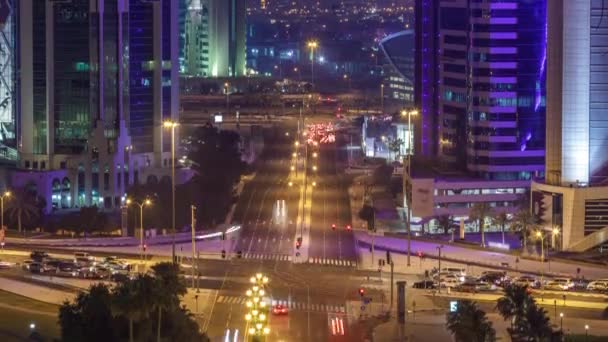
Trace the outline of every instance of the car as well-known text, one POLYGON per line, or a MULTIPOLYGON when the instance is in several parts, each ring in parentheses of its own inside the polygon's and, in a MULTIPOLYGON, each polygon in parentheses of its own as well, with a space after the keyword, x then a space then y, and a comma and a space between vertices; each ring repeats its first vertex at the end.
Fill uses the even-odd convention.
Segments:
POLYGON ((288 313, 288 308, 280 304, 279 304, 272 306, 272 313, 275 315, 287 315, 288 313))
POLYGON ((33 262, 29 264, 29 268, 28 268, 31 273, 44 273, 44 267, 42 263, 41 262, 33 261, 33 262))
POLYGON ((128 262, 121 260, 116 257, 112 256, 113 257, 108 257, 104 258, 100 265, 102 265, 113 270, 118 271, 124 270, 125 271, 129 271, 131 267, 131 266, 128 262))
POLYGON ((518 286, 526 286, 532 288, 536 288, 540 287, 540 281, 537 280, 534 276, 528 275, 523 275, 513 280, 512 284, 518 286))
POLYGON ((586 290, 588 285, 591 281, 583 278, 574 278, 576 279, 572 279, 572 281, 574 285, 572 289, 572 290, 579 291, 584 291, 586 290))
POLYGON ((435 282, 431 280, 422 280, 424 281, 415 282, 412 287, 414 288, 421 289, 435 289, 437 286, 435 282))
POLYGON ((54 259, 50 259, 44 262, 43 261, 43 265, 45 273, 51 273, 56 271, 61 262, 61 261, 54 259))
POLYGON ((471 282, 467 282, 460 284, 462 285, 457 286, 456 290, 463 292, 471 292, 475 293, 480 292, 488 292, 496 290, 496 285, 481 281, 475 281, 471 282))
POLYGON ((439 284, 441 288, 454 288, 460 285, 461 283, 461 282, 453 278, 449 278, 447 279, 442 279, 439 284))
POLYGON ((16 264, 11 262, 5 261, 0 261, 0 269, 7 269, 11 268, 16 264))
POLYGON ((40 262, 44 261, 49 258, 49 254, 43 251, 32 251, 30 255, 30 258, 35 261, 40 262))
POLYGON ((608 279, 597 279, 599 280, 592 281, 588 284, 586 289, 589 291, 602 292, 608 291, 608 279))
POLYGON ((570 278, 555 278, 547 283, 544 287, 545 289, 549 290, 564 291, 568 291, 573 289, 574 288, 574 284, 570 278))
POLYGON ((58 266, 55 272, 57 276, 70 277, 76 277, 78 274, 78 265, 75 264, 71 262, 61 262, 58 266))
POLYGON ((109 268, 101 266, 94 266, 90 271, 88 275, 88 278, 97 279, 106 279, 110 277, 110 276, 113 272, 109 268))
POLYGON ((506 272, 502 271, 484 271, 480 277, 479 278, 480 281, 491 283, 502 287, 507 277, 506 272))
POLYGON ((25 261, 21 263, 21 266, 23 270, 29 270, 30 268, 30 264, 35 261, 31 260, 25 260, 25 261))
POLYGON ((466 271, 464 268, 452 267, 447 267, 442 269, 442 272, 446 272, 454 274, 461 277, 466 277, 466 271))

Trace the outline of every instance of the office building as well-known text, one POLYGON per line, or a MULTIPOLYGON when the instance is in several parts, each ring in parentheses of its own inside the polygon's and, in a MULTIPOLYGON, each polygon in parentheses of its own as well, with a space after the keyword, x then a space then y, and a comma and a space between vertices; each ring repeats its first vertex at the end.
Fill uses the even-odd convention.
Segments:
POLYGON ((415 63, 414 52, 414 30, 408 30, 395 33, 384 38, 379 44, 380 48, 386 57, 388 62, 384 68, 384 76, 383 81, 384 89, 383 94, 385 98, 385 112, 392 112, 392 109, 412 108, 414 104, 414 67, 415 63))
POLYGON ((413 187, 417 189, 416 178, 434 181, 442 185, 421 190, 432 197, 424 203, 424 211, 416 210, 416 193, 414 189, 414 216, 424 221, 443 214, 468 218, 469 211, 475 203, 488 202, 496 211, 515 212, 518 196, 534 176, 542 176, 544 171, 546 46, 546 3, 542 1, 490 1, 456 0, 451 1, 417 0, 416 5, 416 81, 415 98, 422 116, 418 119, 420 135, 414 144, 422 157, 436 159, 431 168, 425 165, 423 172, 416 173, 416 164, 412 175, 413 187))
POLYGON ((574 251, 583 251, 597 246, 608 241, 608 78, 606 72, 608 64, 608 44, 605 38, 608 33, 607 9, 602 1, 584 0, 555 0, 548 3, 547 121, 546 172, 544 180, 534 180, 531 190, 542 199, 534 203, 534 211, 541 217, 542 223, 548 230, 558 226, 562 234, 562 248, 574 251))
POLYGON ((14 163, 17 159, 17 138, 16 134, 17 122, 16 118, 17 108, 16 98, 17 96, 17 90, 15 86, 15 59, 17 56, 15 52, 15 36, 16 24, 14 14, 14 0, 5 0, 0 7, 0 103, 0 162, 5 162, 14 163))
POLYGON ((247 12, 245 0, 190 0, 180 2, 182 8, 180 22, 184 24, 180 28, 182 40, 180 47, 183 62, 182 73, 189 76, 218 77, 237 77, 245 75, 246 67, 246 32, 247 12))
POLYGON ((47 210, 95 205, 105 208, 121 207, 124 194, 128 186, 153 174, 161 175, 167 173, 162 167, 167 165, 170 142, 162 128, 162 120, 176 118, 178 105, 177 52, 177 14, 174 1, 114 0, 75 0, 64 2, 45 0, 21 0, 16 7, 15 17, 18 24, 17 47, 19 139, 19 167, 11 176, 12 187, 26 187, 47 199, 47 210))

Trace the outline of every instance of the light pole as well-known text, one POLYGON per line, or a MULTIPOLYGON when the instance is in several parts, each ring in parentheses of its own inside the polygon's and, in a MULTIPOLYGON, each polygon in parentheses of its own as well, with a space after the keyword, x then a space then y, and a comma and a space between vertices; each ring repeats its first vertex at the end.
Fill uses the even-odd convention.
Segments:
POLYGON ((380 97, 381 103, 381 115, 384 114, 384 84, 381 84, 381 99, 380 97))
POLYGON ((175 130, 179 123, 175 121, 166 121, 163 123, 163 127, 171 129, 171 164, 172 196, 172 257, 173 263, 176 263, 175 238, 176 227, 175 210, 175 130))
POLYGON ((7 199, 11 196, 11 192, 9 191, 5 191, 0 197, 0 209, 1 213, 0 214, 1 219, 0 225, 0 229, 4 230, 4 222, 3 218, 4 214, 4 199, 7 198, 7 199))
POLYGON ((263 299, 265 295, 265 288, 269 281, 268 277, 265 276, 258 272, 256 275, 250 278, 251 288, 246 291, 247 300, 246 302, 246 306, 249 311, 245 316, 247 326, 251 326, 245 331, 252 336, 252 341, 259 341, 264 336, 268 335, 270 332, 267 321, 268 313, 267 303, 263 299))
POLYGON ((143 240, 144 233, 143 224, 143 210, 144 206, 150 206, 152 202, 148 199, 147 199, 142 202, 132 201, 131 199, 127 199, 126 201, 127 205, 135 204, 135 205, 139 206, 140 212, 140 260, 142 263, 144 259, 143 256, 144 243, 143 240))
POLYGON ((418 115, 418 111, 415 109, 410 110, 403 110, 401 113, 402 116, 407 116, 408 120, 408 132, 407 163, 407 177, 406 188, 407 214, 406 213, 407 221, 407 252, 407 266, 410 267, 411 249, 411 218, 412 212, 411 208, 412 204, 412 196, 411 163, 411 156, 413 153, 412 147, 413 143, 413 132, 411 122, 411 117, 418 115))
MULTIPOLYGON (((535 234, 537 238, 541 240, 541 287, 544 288, 544 284, 543 280, 544 276, 544 246, 544 241, 546 237, 545 233, 541 232, 543 231, 538 230, 535 234)), ((554 229, 549 233, 552 235, 552 239, 554 239, 556 235, 558 235, 560 230, 554 229)))
POLYGON ((563 333, 563 320, 564 314, 560 312, 560 332, 563 333))
POLYGON ((438 250, 438 275, 437 273, 438 279, 438 292, 441 293, 441 252, 444 247, 443 245, 440 245, 435 248, 438 250))
POLYGON ((313 90, 314 88, 314 66, 315 62, 314 57, 315 53, 315 49, 317 49, 319 44, 316 40, 312 40, 307 42, 307 47, 310 49, 311 53, 311 82, 313 90))
MULTIPOLYGON (((196 253, 195 236, 195 228, 196 222, 195 213, 197 208, 193 205, 191 205, 191 220, 192 242, 192 287, 194 288, 195 277, 194 262, 196 253)), ((197 264, 197 272, 198 270, 198 262, 197 264)))
POLYGON ((228 117, 230 114, 230 96, 229 98, 230 92, 230 85, 227 81, 225 84, 224 82, 224 87, 226 98, 226 116, 228 117))

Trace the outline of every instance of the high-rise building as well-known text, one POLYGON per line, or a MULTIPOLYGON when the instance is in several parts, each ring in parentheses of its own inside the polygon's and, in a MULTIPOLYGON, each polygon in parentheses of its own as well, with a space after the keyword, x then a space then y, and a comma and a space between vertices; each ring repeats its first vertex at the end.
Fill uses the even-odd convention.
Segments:
POLYGON ((15 8, 18 27, 17 43, 19 142, 19 169, 12 174, 12 186, 25 186, 46 197, 49 210, 94 205, 107 208, 119 207, 127 187, 150 174, 166 172, 160 168, 167 163, 168 142, 161 121, 178 116, 177 39, 177 15, 174 1, 168 0, 147 1, 143 0, 74 0, 61 2, 48 0, 21 0, 15 8))
POLYGON ((561 231, 562 248, 575 251, 581 251, 598 246, 608 240, 608 76, 606 72, 608 65, 608 43, 605 38, 608 33, 608 8, 603 1, 587 0, 553 0, 548 2, 548 35, 546 149, 546 171, 544 181, 538 180, 532 183, 533 192, 540 195, 540 200, 535 202, 534 209, 542 220, 542 224, 548 228, 559 227, 561 231))
POLYGON ((425 163, 424 172, 417 173, 413 165, 413 215, 426 219, 443 215, 452 215, 467 220, 472 206, 480 202, 488 203, 495 212, 512 212, 516 210, 519 198, 529 187, 531 177, 542 175, 544 171, 546 46, 546 1, 462 0, 443 1, 433 0, 416 0, 416 79, 415 96, 421 116, 414 122, 420 135, 414 135, 416 150, 423 157, 437 160, 433 167, 425 163), (430 198, 416 201, 416 192, 430 198))
POLYGON ((182 17, 180 20, 182 41, 180 45, 181 54, 183 61, 182 73, 191 76, 218 77, 236 77, 245 75, 246 67, 246 30, 247 12, 245 0, 184 0, 180 3, 183 8, 180 12, 182 17))
POLYGON ((15 79, 16 75, 15 70, 15 59, 17 55, 15 52, 15 42, 16 24, 14 14, 14 4, 15 0, 2 0, 0 3, 0 92, 0 160, 4 160, 12 162, 16 161, 17 157, 17 153, 16 149, 17 143, 16 131, 17 125, 16 115, 17 109, 15 79))

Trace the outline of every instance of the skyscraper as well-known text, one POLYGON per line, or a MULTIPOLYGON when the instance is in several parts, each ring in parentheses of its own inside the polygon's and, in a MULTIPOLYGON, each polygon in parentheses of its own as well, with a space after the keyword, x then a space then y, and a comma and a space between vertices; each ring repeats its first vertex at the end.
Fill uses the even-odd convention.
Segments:
POLYGON ((245 75, 246 61, 246 18, 247 16, 245 0, 207 0, 209 3, 209 75, 213 77, 232 77, 245 75))
POLYGON ((534 181, 532 188, 535 193, 542 195, 542 199, 535 204, 534 209, 541 217, 544 226, 561 228, 563 248, 576 251, 583 251, 608 241, 608 76, 606 72, 608 65, 608 44, 605 38, 608 33, 608 10, 603 1, 585 0, 553 0, 548 2, 547 113, 546 175, 544 180, 534 181))
POLYGON ((17 157, 16 145, 17 147, 16 130, 17 123, 16 116, 17 108, 16 97, 17 95, 15 83, 15 59, 17 55, 15 52, 15 45, 16 23, 14 13, 14 0, 1 0, 0 3, 0 160, 16 161, 17 157))
POLYGON ((47 198, 48 210, 93 205, 109 208, 120 206, 126 187, 153 172, 164 173, 160 168, 166 161, 169 141, 163 140, 162 120, 177 116, 178 87, 177 68, 177 15, 174 1, 168 0, 147 1, 141 0, 76 0, 60 2, 48 0, 21 0, 16 7, 19 84, 19 137, 20 169, 13 174, 12 185, 27 187, 47 198))
POLYGON ((440 1, 436 0, 416 0, 416 80, 415 97, 421 114, 415 123, 418 135, 414 135, 416 149, 422 157, 436 160, 431 173, 429 168, 417 175, 414 163, 413 186, 413 199, 414 215, 425 218, 447 215, 468 219, 471 207, 480 202, 488 203, 495 212, 512 212, 517 209, 518 199, 530 185, 530 179, 544 173, 546 45, 546 2, 530 0, 511 1, 497 0, 476 1, 469 0, 440 1), (417 193, 431 194, 432 200, 416 198, 417 193), (418 211, 416 206, 428 203, 418 211), (436 188, 429 192, 429 186, 436 188))
POLYGON ((245 0, 182 0, 180 3, 182 7, 180 23, 181 41, 180 45, 181 57, 183 61, 182 73, 191 76, 218 77, 236 77, 245 75, 246 63, 246 23, 247 13, 245 0))

